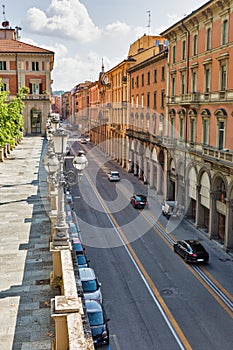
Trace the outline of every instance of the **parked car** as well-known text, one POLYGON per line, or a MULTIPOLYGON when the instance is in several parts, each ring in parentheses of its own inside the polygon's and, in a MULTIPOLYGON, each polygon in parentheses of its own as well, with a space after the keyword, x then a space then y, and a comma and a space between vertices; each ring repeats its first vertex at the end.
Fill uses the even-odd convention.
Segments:
POLYGON ((89 267, 89 262, 90 262, 87 258, 86 254, 84 252, 83 254, 81 253, 77 254, 76 255, 76 261, 78 268, 82 268, 89 267))
POLYGON ((190 262, 193 263, 204 262, 208 262, 209 260, 209 254, 200 242, 196 240, 180 240, 173 244, 174 252, 175 252, 179 254, 184 259, 186 263, 190 262))
POLYGON ((79 238, 75 237, 76 238, 72 238, 72 247, 76 254, 84 254, 85 250, 85 248, 81 242, 79 238))
POLYGON ((165 201, 162 205, 162 214, 165 216, 169 219, 170 217, 174 217, 176 218, 181 216, 182 215, 183 207, 180 205, 178 205, 177 201, 165 201))
POLYGON ((80 279, 81 281, 84 294, 84 298, 87 299, 96 300, 102 303, 102 301, 101 284, 98 280, 93 269, 88 267, 89 268, 81 268, 79 269, 80 279))
POLYGON ((94 345, 108 345, 109 343, 109 331, 107 323, 108 323, 109 319, 106 318, 106 314, 103 305, 98 302, 94 300, 86 300, 85 303, 88 318, 92 334, 93 341, 94 345))
POLYGON ((120 181, 120 175, 118 171, 111 171, 108 173, 108 177, 109 181, 120 181))
POLYGON ((69 235, 71 240, 74 238, 79 238, 79 234, 78 233, 77 228, 74 222, 69 222, 69 235))
POLYGON ((131 197, 130 202, 133 206, 135 208, 142 209, 146 207, 144 206, 148 206, 148 204, 147 197, 144 195, 140 194, 136 194, 131 197))

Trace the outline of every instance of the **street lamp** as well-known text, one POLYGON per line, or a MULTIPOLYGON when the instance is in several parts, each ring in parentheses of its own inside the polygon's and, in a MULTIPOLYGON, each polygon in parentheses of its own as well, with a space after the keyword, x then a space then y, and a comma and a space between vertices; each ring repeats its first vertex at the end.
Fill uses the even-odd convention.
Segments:
POLYGON ((54 152, 56 153, 51 152, 44 157, 43 163, 46 171, 51 175, 50 179, 58 185, 58 195, 57 216, 57 220, 55 228, 56 232, 53 238, 53 243, 54 247, 69 246, 68 227, 66 220, 64 193, 64 186, 66 182, 69 184, 74 184, 78 182, 82 174, 82 172, 88 163, 86 157, 82 151, 81 151, 75 156, 73 161, 73 165, 78 171, 78 178, 73 170, 69 170, 68 172, 64 172, 64 157, 66 153, 66 148, 67 144, 68 134, 64 129, 57 128, 53 134, 53 138, 54 152))

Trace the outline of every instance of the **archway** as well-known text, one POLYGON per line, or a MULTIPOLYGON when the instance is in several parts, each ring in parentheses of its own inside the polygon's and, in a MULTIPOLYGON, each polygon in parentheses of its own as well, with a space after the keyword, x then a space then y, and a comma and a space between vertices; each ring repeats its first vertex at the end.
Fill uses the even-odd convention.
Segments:
POLYGON ((36 108, 32 108, 30 113, 31 117, 31 133, 34 134, 41 134, 42 119, 41 110, 36 108))

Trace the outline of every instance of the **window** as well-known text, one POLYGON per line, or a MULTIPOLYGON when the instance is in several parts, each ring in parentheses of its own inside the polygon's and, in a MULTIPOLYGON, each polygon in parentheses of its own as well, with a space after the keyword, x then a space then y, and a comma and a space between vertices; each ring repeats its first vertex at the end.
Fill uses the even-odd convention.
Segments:
POLYGON ((139 77, 137 75, 136 80, 136 86, 138 89, 139 85, 139 77))
POLYGON ((191 118, 190 121, 190 142, 195 142, 196 132, 196 122, 195 118, 191 118))
POLYGON ((209 92, 210 90, 210 69, 211 68, 207 67, 205 69, 205 92, 209 92))
POLYGON ((7 84, 6 83, 2 83, 2 85, 0 87, 0 91, 7 91, 7 84))
POLYGON ((228 20, 224 20, 222 27, 222 43, 223 45, 227 43, 228 41, 228 20))
POLYGON ((155 68, 154 73, 154 83, 158 82, 157 81, 157 70, 155 68))
POLYGON ((219 149, 223 149, 224 147, 224 143, 225 127, 225 123, 222 121, 218 121, 218 147, 219 149))
POLYGON ((184 138, 184 119, 182 116, 180 119, 180 138, 184 138))
POLYGON ((30 93, 32 94, 39 95, 40 93, 40 85, 42 84, 34 83, 30 83, 30 93))
POLYGON ((32 62, 32 71, 39 71, 39 62, 32 62))
POLYGON ((182 59, 185 60, 186 58, 186 40, 183 40, 182 45, 182 59))
POLYGON ((165 92, 163 91, 161 91, 161 108, 164 108, 165 102, 165 92))
POLYGON ((221 64, 220 71, 220 87, 221 91, 225 91, 226 90, 227 76, 227 68, 226 64, 222 65, 221 64))
POLYGON ((144 108, 144 94, 142 94, 141 97, 141 107, 144 108))
POLYGON ((184 95, 185 93, 185 74, 183 71, 181 74, 181 94, 184 95))
POLYGON ((175 94, 176 84, 176 79, 174 75, 172 78, 172 88, 171 91, 172 89, 171 94, 174 98, 175 94))
POLYGON ((6 70, 6 61, 0 61, 0 70, 6 70))
POLYGON ((147 108, 151 107, 150 106, 150 93, 147 93, 147 108))
POLYGON ((147 84, 150 85, 150 72, 148 72, 147 75, 147 84))
POLYGON ((147 114, 146 119, 146 126, 147 132, 149 130, 150 126, 150 118, 149 114, 147 114))
POLYGON ((145 115, 141 114, 141 128, 143 131, 144 127, 144 116, 145 115))
POLYGON ((194 71, 192 73, 192 91, 194 94, 197 90, 197 73, 198 72, 194 71))
POLYGON ((174 133, 175 121, 174 117, 171 117, 170 122, 170 134, 171 138, 174 138, 174 133))
POLYGON ((198 53, 198 37, 196 33, 193 38, 193 54, 195 57, 198 53))
POLYGON ((137 94, 136 96, 136 108, 138 108, 138 102, 139 98, 137 94))
POLYGON ((131 105, 133 109, 134 106, 134 96, 132 96, 131 99, 131 105))
POLYGON ((166 67, 162 66, 161 76, 162 78, 160 79, 165 80, 165 68, 166 67))
POLYGON ((208 28, 206 34, 206 49, 208 52, 211 48, 211 28, 208 28))
POLYGON ((156 109, 157 107, 157 92, 154 92, 153 99, 153 108, 156 109))
POLYGON ((143 73, 141 77, 142 81, 141 79, 142 85, 143 87, 144 85, 144 75, 143 73))
POLYGON ((152 125, 153 129, 153 134, 156 134, 156 116, 154 113, 153 118, 153 127, 152 125))
POLYGON ((176 61, 176 46, 174 45, 172 49, 172 63, 175 63, 176 61))
POLYGON ((134 78, 132 78, 132 89, 134 89, 134 78))
POLYGON ((203 130, 203 143, 204 145, 208 145, 209 143, 209 119, 203 119, 203 126, 202 124, 203 130))

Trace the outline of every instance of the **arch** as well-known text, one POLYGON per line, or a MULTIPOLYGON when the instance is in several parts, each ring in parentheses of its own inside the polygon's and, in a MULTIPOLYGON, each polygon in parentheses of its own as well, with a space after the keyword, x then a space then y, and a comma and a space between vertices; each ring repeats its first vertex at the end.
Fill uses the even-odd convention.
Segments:
POLYGON ((193 108, 189 110, 188 115, 191 117, 196 117, 197 116, 197 112, 196 109, 193 108))
POLYGON ((169 116, 175 116, 176 114, 176 112, 174 108, 170 109, 168 112, 169 116))
POLYGON ((163 122, 164 120, 164 114, 162 112, 160 115, 160 121, 163 122))
POLYGON ((186 109, 182 108, 178 110, 178 114, 181 116, 185 116, 185 110, 186 109))
POLYGON ((140 118, 143 119, 144 117, 144 113, 142 111, 140 114, 140 118))
POLYGON ((150 113, 148 111, 146 114, 146 119, 150 119, 150 113))
POLYGON ((218 109, 214 112, 214 115, 217 117, 227 117, 227 113, 225 109, 224 108, 220 108, 218 109))
POLYGON ((191 164, 188 168, 187 172, 188 186, 188 197, 193 199, 196 200, 197 200, 196 186, 197 186, 197 170, 195 165, 193 164, 191 164))
POLYGON ((30 112, 31 126, 31 133, 34 134, 41 134, 42 120, 42 114, 40 109, 35 107, 33 107, 30 112))
POLYGON ((203 117, 210 116, 211 114, 209 109, 207 108, 205 108, 201 110, 200 115, 203 117))

